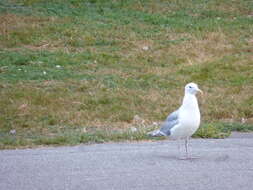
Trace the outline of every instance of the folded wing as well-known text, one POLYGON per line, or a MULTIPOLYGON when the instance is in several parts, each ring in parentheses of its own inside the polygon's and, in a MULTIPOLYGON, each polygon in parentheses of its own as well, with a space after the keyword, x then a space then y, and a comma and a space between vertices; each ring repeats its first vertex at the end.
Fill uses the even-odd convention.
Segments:
POLYGON ((161 126, 161 128, 157 130, 150 132, 147 134, 153 137, 164 136, 169 136, 171 133, 171 129, 179 123, 179 118, 178 120, 179 114, 179 109, 175 111, 170 114, 166 119, 161 126))

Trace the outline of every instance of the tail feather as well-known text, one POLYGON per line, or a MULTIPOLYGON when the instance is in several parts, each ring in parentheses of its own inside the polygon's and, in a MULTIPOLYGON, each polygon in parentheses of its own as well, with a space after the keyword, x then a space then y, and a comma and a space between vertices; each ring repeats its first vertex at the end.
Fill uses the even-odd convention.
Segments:
POLYGON ((152 131, 148 133, 147 134, 151 137, 157 137, 166 136, 166 134, 159 130, 159 129, 157 130, 152 131))

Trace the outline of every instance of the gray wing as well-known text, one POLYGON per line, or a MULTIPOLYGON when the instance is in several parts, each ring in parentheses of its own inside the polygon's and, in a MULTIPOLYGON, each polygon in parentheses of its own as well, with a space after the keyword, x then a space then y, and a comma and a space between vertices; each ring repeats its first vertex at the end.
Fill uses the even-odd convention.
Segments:
POLYGON ((179 113, 179 109, 175 111, 169 115, 161 126, 161 127, 160 131, 168 136, 171 134, 170 130, 176 125, 179 123, 179 118, 178 120, 179 113))

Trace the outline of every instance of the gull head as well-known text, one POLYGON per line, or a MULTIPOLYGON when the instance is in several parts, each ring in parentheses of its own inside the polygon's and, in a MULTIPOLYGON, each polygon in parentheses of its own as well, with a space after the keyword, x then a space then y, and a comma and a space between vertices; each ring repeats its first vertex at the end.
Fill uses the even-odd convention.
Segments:
POLYGON ((193 83, 188 83, 185 87, 185 93, 187 93, 195 95, 199 92, 202 94, 204 93, 198 88, 198 85, 192 82, 193 83))

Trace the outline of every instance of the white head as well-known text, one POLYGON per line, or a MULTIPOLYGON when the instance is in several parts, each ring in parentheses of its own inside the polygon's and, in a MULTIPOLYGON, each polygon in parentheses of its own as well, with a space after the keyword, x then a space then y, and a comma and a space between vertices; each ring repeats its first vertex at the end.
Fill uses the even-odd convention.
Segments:
POLYGON ((191 94, 196 95, 198 92, 203 93, 198 87, 198 85, 192 82, 193 83, 188 83, 185 87, 185 93, 187 93, 191 94))

